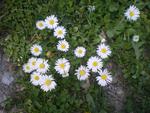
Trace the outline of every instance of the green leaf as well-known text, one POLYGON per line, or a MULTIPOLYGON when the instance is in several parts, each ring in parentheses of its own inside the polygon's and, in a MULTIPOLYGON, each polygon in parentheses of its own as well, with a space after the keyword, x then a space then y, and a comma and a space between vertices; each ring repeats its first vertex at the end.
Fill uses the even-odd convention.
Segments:
POLYGON ((86 95, 86 99, 88 103, 89 107, 90 108, 92 113, 97 113, 96 106, 94 102, 93 98, 89 93, 86 95))

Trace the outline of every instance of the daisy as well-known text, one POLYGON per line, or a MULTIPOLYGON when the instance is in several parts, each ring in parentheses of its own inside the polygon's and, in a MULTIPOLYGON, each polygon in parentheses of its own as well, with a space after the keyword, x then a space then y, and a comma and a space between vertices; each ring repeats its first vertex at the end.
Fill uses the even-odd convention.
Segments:
POLYGON ((48 71, 49 67, 48 60, 47 60, 40 58, 38 59, 37 60, 37 71, 41 73, 46 73, 48 71))
POLYGON ((33 69, 29 63, 27 63, 23 65, 23 71, 26 73, 30 73, 34 70, 33 69))
POLYGON ((132 5, 126 10, 126 12, 124 14, 128 20, 131 20, 136 21, 140 16, 140 12, 138 8, 136 6, 132 5))
POLYGON ((100 76, 97 76, 96 79, 97 80, 99 85, 104 86, 105 86, 109 83, 113 81, 112 80, 111 74, 106 70, 108 69, 104 69, 102 72, 102 69, 99 73, 100 76))
POLYGON ((86 80, 90 74, 88 73, 90 72, 88 68, 84 66, 81 65, 76 71, 75 75, 77 75, 78 80, 86 80))
POLYGON ((75 56, 81 58, 85 56, 86 52, 86 49, 83 47, 78 47, 74 50, 74 54, 77 55, 75 56))
POLYGON ((70 68, 70 64, 68 60, 64 58, 61 58, 57 60, 55 64, 55 69, 58 73, 62 75, 65 75, 69 72, 70 68))
POLYGON ((40 30, 41 30, 45 29, 46 25, 44 21, 41 20, 36 22, 36 27, 40 30))
POLYGON ((109 46, 108 46, 103 43, 99 45, 97 49, 97 53, 100 57, 104 59, 105 58, 106 58, 111 55, 111 51, 109 46))
POLYGON ((40 83, 42 76, 39 72, 34 72, 31 74, 30 81, 31 83, 36 86, 39 85, 40 85, 40 83))
POLYGON ((57 26, 58 25, 58 21, 57 17, 54 16, 56 15, 53 15, 46 17, 45 21, 46 25, 49 29, 55 29, 57 26))
POLYGON ((58 38, 63 39, 65 37, 66 33, 66 29, 62 26, 58 26, 54 31, 54 36, 56 36, 58 38))
POLYGON ((41 89, 45 91, 45 92, 50 91, 54 89, 55 89, 56 85, 57 85, 52 76, 51 74, 50 76, 44 75, 41 80, 41 89))
POLYGON ((33 70, 37 69, 37 64, 36 66, 37 62, 37 58, 33 57, 31 57, 28 61, 28 62, 32 68, 33 70))
POLYGON ((134 35, 132 39, 134 42, 138 42, 139 40, 139 35, 134 35))
POLYGON ((42 47, 39 45, 38 44, 34 44, 31 48, 30 50, 33 56, 34 55, 35 56, 39 56, 42 52, 42 47))
POLYGON ((65 40, 60 40, 57 45, 57 49, 61 51, 66 52, 69 50, 69 43, 65 40))
POLYGON ((94 56, 90 57, 87 63, 87 67, 93 71, 91 72, 96 72, 101 69, 103 65, 101 59, 98 57, 95 56, 93 57, 94 56))

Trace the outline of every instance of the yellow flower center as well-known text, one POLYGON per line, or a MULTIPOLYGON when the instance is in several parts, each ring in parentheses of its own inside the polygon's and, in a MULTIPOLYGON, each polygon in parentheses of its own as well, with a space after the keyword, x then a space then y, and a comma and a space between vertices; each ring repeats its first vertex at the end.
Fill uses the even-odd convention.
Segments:
POLYGON ((101 51, 102 53, 106 53, 107 52, 106 48, 102 48, 101 51))
POLYGON ((45 68, 45 64, 42 63, 38 66, 42 69, 45 68))
POLYGON ((39 75, 38 77, 37 75, 33 78, 38 81, 39 79, 39 75))
POLYGON ((36 63, 36 61, 33 61, 32 64, 34 67, 36 63))
POLYGON ((131 17, 135 15, 133 11, 130 11, 129 15, 131 16, 131 17))
POLYGON ((35 53, 39 52, 39 48, 35 47, 37 48, 34 48, 34 52, 37 52, 35 53))
POLYGON ((103 74, 102 76, 101 74, 101 78, 104 80, 108 79, 107 78, 107 75, 103 74))
POLYGON ((65 68, 65 64, 63 63, 59 65, 60 67, 60 68, 64 69, 65 68))
POLYGON ((43 27, 43 23, 41 22, 39 22, 38 25, 39 27, 43 27))
POLYGON ((66 48, 66 45, 65 44, 61 44, 61 48, 64 49, 66 48))
POLYGON ((54 20, 49 20, 49 24, 52 25, 54 24, 54 20))
POLYGON ((80 76, 84 76, 86 74, 85 70, 80 70, 79 72, 80 76))
POLYGON ((94 61, 93 64, 94 67, 98 66, 98 62, 96 61, 94 61))
POLYGON ((52 81, 48 79, 46 79, 44 84, 47 86, 49 86, 50 85, 52 81))
POLYGON ((59 30, 58 33, 58 35, 62 35, 63 34, 62 30, 59 30))
POLYGON ((82 54, 83 51, 81 49, 77 51, 79 52, 77 53, 82 54))
POLYGON ((29 70, 30 70, 30 66, 26 66, 26 69, 29 70))

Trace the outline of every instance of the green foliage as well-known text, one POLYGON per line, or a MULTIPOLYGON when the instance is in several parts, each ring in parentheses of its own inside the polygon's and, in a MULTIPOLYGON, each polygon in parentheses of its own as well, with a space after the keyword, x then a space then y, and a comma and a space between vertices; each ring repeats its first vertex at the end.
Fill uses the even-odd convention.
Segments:
POLYGON ((27 76, 21 80, 17 81, 24 86, 21 87, 25 88, 23 92, 17 93, 15 97, 18 97, 11 100, 10 99, 11 102, 7 104, 6 108, 14 104, 18 106, 18 108, 24 109, 24 112, 31 113, 77 113, 93 112, 96 113, 106 113, 107 111, 107 107, 106 100, 102 92, 104 91, 98 86, 94 84, 87 90, 81 87, 81 83, 78 81, 72 76, 69 78, 63 80, 59 79, 58 80, 58 84, 57 89, 52 91, 53 92, 47 92, 47 93, 40 90, 40 88, 33 86, 28 82, 29 77, 27 76))
MULTIPOLYGON (((52 48, 50 47, 56 45, 57 39, 55 38, 50 30, 46 30, 40 31, 36 29, 35 24, 37 20, 43 19, 47 16, 53 14, 57 15, 61 23, 67 30, 67 36, 66 38, 72 46, 71 49, 75 48, 78 44, 84 46, 88 49, 88 53, 84 60, 76 60, 73 54, 73 52, 66 54, 67 59, 71 59, 71 63, 77 66, 82 63, 85 64, 87 58, 95 53, 95 47, 100 41, 99 35, 103 30, 108 37, 108 41, 113 51, 112 60, 122 69, 124 77, 128 86, 127 86, 131 93, 128 94, 128 98, 126 104, 125 112, 148 113, 150 106, 150 93, 149 89, 150 71, 150 57, 149 53, 150 39, 150 18, 150 2, 147 0, 139 1, 141 0, 131 0, 133 1, 125 0, 94 0, 93 2, 90 0, 63 0, 63 2, 59 0, 6 0, 2 9, 0 19, 0 25, 1 29, 5 29, 10 33, 6 38, 1 40, 0 45, 4 46, 5 53, 11 58, 13 62, 20 66, 25 62, 26 62, 30 55, 29 50, 30 46, 35 43, 40 43, 44 49, 42 56, 46 58, 46 53, 49 51, 53 53, 53 59, 56 59, 62 55, 55 52, 56 48, 52 48), (140 18, 135 22, 128 22, 124 17, 124 13, 130 4, 135 4, 141 11, 140 18), (139 35, 140 37, 139 42, 132 42, 132 35, 139 35), (95 11, 91 12, 88 11, 88 5, 95 5, 95 11)), ((69 79, 61 79, 55 72, 54 74, 58 81, 58 87, 55 92, 45 93, 41 92, 38 88, 31 86, 28 79, 28 76, 23 79, 21 83, 26 89, 20 94, 23 100, 18 100, 14 103, 16 104, 28 113, 76 113, 82 113, 86 112, 97 113, 106 113, 110 112, 105 101, 102 90, 92 83, 89 89, 85 92, 81 85, 75 78, 73 74, 69 79)), ((49 59, 52 64, 56 61, 49 59)))

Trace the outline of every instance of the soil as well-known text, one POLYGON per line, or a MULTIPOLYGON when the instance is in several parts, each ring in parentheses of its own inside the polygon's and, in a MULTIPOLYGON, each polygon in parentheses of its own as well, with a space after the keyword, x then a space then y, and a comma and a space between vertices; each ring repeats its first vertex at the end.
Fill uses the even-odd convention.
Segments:
POLYGON ((104 88, 106 96, 108 100, 108 103, 111 104, 109 105, 113 107, 113 111, 115 111, 112 113, 123 113, 124 109, 124 106, 126 99, 127 94, 126 96, 127 89, 126 84, 124 80, 123 75, 121 69, 114 63, 112 62, 108 64, 111 66, 108 66, 109 69, 114 71, 115 73, 116 74, 112 75, 113 77, 113 79, 112 83, 105 87, 104 88))
MULTIPOLYGON (((17 78, 23 75, 19 74, 16 74, 15 70, 14 66, 15 67, 4 54, 2 50, 0 52, 0 113, 7 113, 5 110, 5 103, 9 98, 13 97, 18 89, 18 87, 15 83, 17 78)), ((15 107, 8 113, 16 113, 15 110, 14 112, 15 107)))

